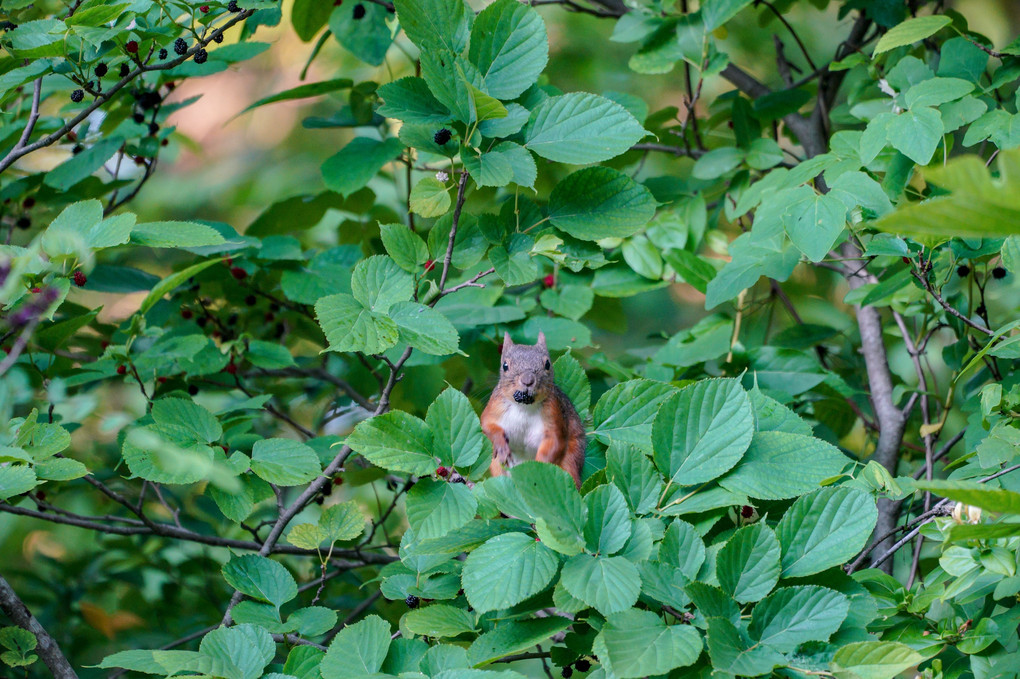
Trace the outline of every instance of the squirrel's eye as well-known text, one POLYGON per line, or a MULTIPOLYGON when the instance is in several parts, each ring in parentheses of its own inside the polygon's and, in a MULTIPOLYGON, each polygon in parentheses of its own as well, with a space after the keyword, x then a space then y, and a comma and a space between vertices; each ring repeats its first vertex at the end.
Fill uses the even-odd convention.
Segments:
POLYGON ((509 368, 508 369, 508 364, 505 362, 504 362, 502 367, 504 372, 507 372, 509 368))
POLYGON ((545 362, 545 370, 550 370, 551 366, 550 361, 547 359, 545 362))

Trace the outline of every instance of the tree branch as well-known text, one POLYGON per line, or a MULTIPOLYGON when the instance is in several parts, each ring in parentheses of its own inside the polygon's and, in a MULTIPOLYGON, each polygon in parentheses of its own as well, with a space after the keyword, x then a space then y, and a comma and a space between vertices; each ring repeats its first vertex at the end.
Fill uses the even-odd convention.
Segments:
POLYGON ((56 679, 78 679, 78 676, 57 643, 32 614, 7 581, 0 574, 0 609, 16 625, 32 633, 37 641, 36 652, 56 679))

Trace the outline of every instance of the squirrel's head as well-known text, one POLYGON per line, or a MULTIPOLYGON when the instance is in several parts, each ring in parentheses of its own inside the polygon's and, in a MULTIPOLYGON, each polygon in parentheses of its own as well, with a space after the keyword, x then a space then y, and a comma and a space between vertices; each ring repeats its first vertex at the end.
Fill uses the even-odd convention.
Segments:
POLYGON ((533 345, 514 344, 508 333, 505 333, 501 352, 500 383, 509 385, 512 389, 512 396, 517 403, 529 404, 543 400, 548 394, 548 387, 554 383, 554 375, 544 333, 539 332, 537 343, 533 345))

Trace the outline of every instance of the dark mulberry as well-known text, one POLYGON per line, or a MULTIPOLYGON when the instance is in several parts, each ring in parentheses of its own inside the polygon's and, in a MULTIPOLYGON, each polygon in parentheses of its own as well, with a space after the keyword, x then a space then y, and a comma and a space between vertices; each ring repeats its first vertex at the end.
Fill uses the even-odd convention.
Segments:
POLYGON ((452 134, 450 130, 446 128, 442 128, 434 134, 434 142, 438 145, 442 146, 449 142, 452 137, 452 134))
POLYGON ((84 97, 84 91, 81 89, 73 90, 70 96, 71 101, 75 103, 79 103, 83 101, 84 97))
POLYGON ((168 57, 168 53, 167 49, 163 48, 161 48, 158 53, 158 57, 160 60, 164 60, 168 57))
POLYGON ((419 597, 412 595, 408 595, 405 599, 405 603, 409 608, 414 609, 418 608, 420 601, 419 597))
POLYGON ((236 0, 230 0, 227 5, 228 11, 236 13, 242 11, 238 5, 236 0))
POLYGON ((194 61, 198 64, 202 64, 206 62, 208 58, 208 52, 204 49, 199 49, 194 55, 194 61))
POLYGON ((591 665, 589 661, 583 658, 578 660, 573 664, 577 670, 581 672, 586 672, 590 670, 591 665))
POLYGON ((366 10, 364 6, 360 3, 354 6, 352 15, 354 20, 359 20, 363 18, 366 14, 366 10))
POLYGON ((969 266, 965 265, 962 265, 957 268, 957 273, 961 278, 969 275, 971 270, 969 266))
POLYGON ((108 66, 104 63, 100 63, 95 66, 94 72, 97 77, 101 77, 105 76, 108 72, 108 66))
POLYGON ((993 269, 992 274, 995 279, 1002 279, 1006 277, 1007 273, 1006 269, 1000 266, 993 269))
POLYGON ((120 67, 119 74, 121 78, 129 76, 130 71, 130 66, 126 63, 122 63, 120 67))
POLYGON ((219 33, 213 36, 213 41, 218 44, 223 42, 224 38, 223 33, 219 33))
POLYGON ((180 55, 184 55, 188 49, 188 45, 184 38, 179 37, 175 40, 174 45, 174 50, 176 54, 180 55))

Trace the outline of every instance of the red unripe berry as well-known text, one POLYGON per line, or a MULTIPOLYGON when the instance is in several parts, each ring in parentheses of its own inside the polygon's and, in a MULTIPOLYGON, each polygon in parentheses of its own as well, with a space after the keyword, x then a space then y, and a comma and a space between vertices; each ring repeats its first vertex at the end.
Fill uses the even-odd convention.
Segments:
POLYGON ((227 453, 229 450, 227 445, 221 444, 220 446, 224 452, 225 453, 227 453))
POLYGON ((41 501, 45 501, 46 497, 46 493, 41 490, 36 493, 37 498, 41 501))
POLYGON ((105 340, 104 339, 101 343, 101 350, 102 348, 104 350, 110 346, 110 342, 105 340))
POLYGON ((449 470, 443 466, 439 466, 436 471, 437 475, 443 478, 447 477, 449 473, 449 470))
POLYGON ((551 288, 555 286, 555 278, 553 274, 547 274, 543 279, 543 286, 546 288, 551 288))
POLYGON ((223 265, 227 267, 231 267, 233 263, 233 261, 232 257, 228 257, 223 260, 222 261, 223 265))
POLYGON ((81 270, 76 270, 73 274, 73 280, 75 284, 79 287, 84 287, 87 281, 85 274, 81 270))
POLYGON ((910 258, 906 256, 904 256, 903 255, 902 260, 904 263, 908 263, 910 262, 910 258))
POLYGON ((238 280, 242 280, 248 276, 247 272, 241 267, 232 267, 230 270, 231 275, 238 280))
POLYGON ((163 384, 167 382, 168 378, 166 377, 161 376, 157 378, 157 381, 161 384, 163 384))
POLYGON ((229 374, 233 375, 237 373, 237 365, 231 361, 223 370, 229 374))
POLYGON ((186 320, 193 318, 193 313, 190 309, 186 308, 182 308, 180 312, 182 318, 186 320))
POLYGON ((750 505, 743 505, 741 509, 741 516, 746 519, 752 517, 754 510, 750 505))
POLYGON ((425 262, 424 267, 424 271, 427 272, 431 271, 435 266, 435 261, 430 259, 425 262))
POLYGON ((127 370, 126 366, 122 364, 123 365, 118 365, 116 371, 118 375, 125 375, 127 371, 127 370))
POLYGON ((136 40, 131 40, 126 43, 125 47, 126 51, 132 54, 137 54, 138 50, 138 44, 136 40))
POLYGON ((202 13, 208 13, 210 9, 208 5, 203 5, 199 8, 202 13))
POLYGON ((41 292, 41 288, 37 287, 33 287, 32 289, 31 287, 31 292, 36 294, 41 292))
POLYGON ((540 538, 537 536, 536 535, 535 540, 536 542, 540 542, 540 538))
POLYGON ((334 486, 339 486, 343 484, 343 478, 339 476, 335 476, 332 481, 334 486))

